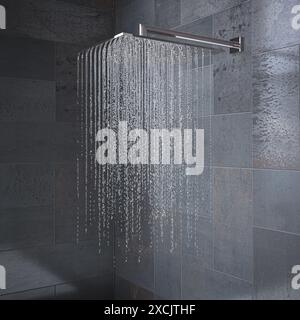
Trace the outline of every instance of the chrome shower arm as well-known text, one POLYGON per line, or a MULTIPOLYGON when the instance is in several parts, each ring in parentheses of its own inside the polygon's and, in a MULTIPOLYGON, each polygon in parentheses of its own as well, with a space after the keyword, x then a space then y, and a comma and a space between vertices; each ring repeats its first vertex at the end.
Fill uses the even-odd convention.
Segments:
POLYGON ((229 41, 218 39, 210 38, 205 36, 201 36, 177 31, 161 29, 162 28, 152 27, 146 26, 142 24, 139 24, 139 36, 144 37, 149 37, 148 33, 157 34, 167 36, 178 39, 193 41, 199 43, 206 44, 214 46, 229 48, 231 49, 231 53, 239 52, 243 52, 243 38, 241 37, 235 38, 229 41))

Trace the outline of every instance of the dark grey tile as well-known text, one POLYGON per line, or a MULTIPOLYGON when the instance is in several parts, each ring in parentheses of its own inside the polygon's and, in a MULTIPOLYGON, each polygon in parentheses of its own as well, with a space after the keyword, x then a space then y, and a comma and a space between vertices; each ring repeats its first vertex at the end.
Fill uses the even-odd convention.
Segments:
POLYGON ((62 284, 56 286, 55 295, 55 299, 64 300, 108 300, 113 298, 113 278, 112 274, 107 274, 107 275, 80 281, 62 284))
POLYGON ((214 37, 220 39, 229 40, 242 35, 245 39, 245 51, 241 54, 229 54, 229 50, 224 50, 214 55, 213 59, 214 63, 214 114, 221 114, 252 111, 252 92, 250 89, 252 85, 252 70, 251 47, 251 39, 252 35, 251 28, 251 2, 247 2, 243 4, 220 13, 214 16, 214 37))
POLYGON ((121 277, 133 283, 138 286, 146 289, 151 292, 155 291, 154 290, 154 249, 148 246, 144 246, 141 250, 140 256, 138 253, 138 249, 133 246, 130 246, 130 251, 126 253, 125 241, 117 241, 116 248, 115 247, 116 252, 115 256, 116 262, 116 274, 121 277))
POLYGON ((190 23, 178 26, 179 27, 174 28, 175 30, 188 33, 201 35, 204 36, 211 37, 213 34, 213 20, 212 16, 211 16, 200 19, 198 19, 190 23))
POLYGON ((214 168, 214 221, 221 224, 225 224, 229 226, 235 226, 243 228, 252 227, 253 219, 252 206, 253 191, 252 193, 253 175, 252 170, 243 169, 214 168))
POLYGON ((54 80, 55 72, 55 47, 53 42, 23 38, 0 36, 1 41, 0 62, 0 77, 9 77, 26 78, 44 80, 54 80))
POLYGON ((125 1, 121 0, 117 0, 116 5, 116 33, 123 32, 134 33, 135 35, 138 31, 138 24, 141 23, 145 25, 153 26, 155 23, 155 5, 154 0, 127 0, 125 1))
POLYGON ((180 25, 180 19, 181 1, 179 0, 155 0, 155 25, 160 27, 167 28, 172 28, 177 26, 180 25))
POLYGON ((57 208, 66 207, 74 207, 78 203, 77 194, 77 168, 76 163, 65 163, 63 164, 59 164, 55 165, 55 203, 57 208))
POLYGON ((0 295, 0 300, 52 300, 54 299, 55 291, 55 287, 53 286, 51 287, 42 288, 31 290, 5 295, 0 295))
POLYGON ((2 123, 0 130, 0 144, 2 151, 0 158, 0 162, 16 162, 57 161, 71 161, 76 159, 78 148, 79 146, 77 142, 78 136, 79 134, 78 125, 71 123, 41 123, 2 123))
MULTIPOLYGON (((83 206, 75 206, 71 207, 57 207, 55 210, 55 243, 72 243, 86 241, 98 241, 98 224, 95 222, 88 226, 87 233, 85 229, 85 211, 81 207, 83 206)), ((57 204, 60 205, 60 202, 57 204)))
POLYGON ((232 275, 250 282, 253 280, 253 224, 252 201, 252 170, 242 169, 227 169, 219 168, 214 170, 215 173, 214 184, 214 268, 219 271, 232 275))
POLYGON ((299 196, 300 184, 300 172, 284 171, 258 170, 254 170, 254 222, 256 226, 263 227, 275 230, 291 232, 300 234, 300 218, 299 214, 300 202, 299 196))
POLYGON ((247 0, 223 0, 222 3, 220 1, 216 0, 205 1, 201 0, 202 1, 196 0, 181 0, 181 24, 185 24, 193 21, 197 19, 209 16, 222 11, 231 7, 236 6, 247 0))
POLYGON ((253 85, 254 113, 254 166, 257 168, 292 169, 300 170, 300 131, 299 108, 299 46, 283 49, 262 54, 255 56, 253 60, 254 67, 254 81, 253 85))
POLYGON ((292 267, 299 264, 300 256, 300 237, 295 235, 262 229, 254 228, 254 272, 255 298, 261 300, 300 300, 300 291, 292 289, 292 280, 295 275, 292 274, 292 267))
POLYGON ((78 245, 70 244, 58 245, 50 247, 46 246, 41 246, 30 249, 9 251, 0 252, 0 260, 2 265, 6 268, 7 276, 7 289, 5 293, 10 293, 50 286, 58 284, 72 282, 83 279, 96 277, 109 274, 112 267, 112 253, 110 250, 100 255, 98 251, 98 246, 90 242, 78 245))
POLYGON ((187 300, 252 300, 253 288, 251 284, 226 274, 211 270, 201 268, 201 264, 195 256, 183 256, 182 285, 182 299, 187 300))
POLYGON ((165 299, 175 299, 179 300, 181 297, 181 254, 172 253, 161 250, 157 250, 155 253, 155 295, 165 299))
POLYGON ((77 45, 57 43, 56 48, 56 102, 57 100, 56 109, 56 120, 59 121, 70 122, 79 120, 79 109, 77 103, 77 56, 82 47, 77 45))
POLYGON ((253 232, 251 226, 247 227, 233 226, 216 223, 214 225, 214 268, 221 272, 226 273, 249 282, 252 283, 253 279, 253 232))
POLYGON ((117 276, 115 280, 115 285, 114 298, 117 300, 152 300, 153 298, 153 293, 126 280, 118 276, 117 276))
POLYGON ((211 220, 197 216, 190 216, 188 210, 183 219, 183 236, 182 251, 183 255, 191 255, 197 257, 199 263, 202 267, 209 268, 213 268, 213 224, 211 220))
POLYGON ((112 10, 114 2, 115 1, 109 0, 56 0, 58 1, 62 1, 72 3, 70 4, 83 5, 81 6, 96 8, 100 10, 112 10))
POLYGON ((53 220, 53 211, 52 207, 26 207, 22 208, 0 209, 0 250, 6 250, 36 245, 47 244, 52 244, 54 239, 53 220))
POLYGON ((0 188, 1 208, 13 207, 34 206, 51 206, 53 202, 54 174, 52 167, 49 165, 32 164, 24 165, 0 165, 0 188))
POLYGON ((292 9, 295 5, 299 5, 299 1, 295 0, 276 0, 272 1, 264 0, 252 0, 253 12, 253 49, 258 52, 271 50, 285 47, 297 44, 300 44, 299 30, 295 30, 292 26, 292 20, 295 15, 291 14, 292 9))
POLYGON ((73 43, 84 44, 96 43, 104 39, 111 38, 113 31, 113 16, 112 11, 102 10, 98 8, 92 8, 70 4, 63 1, 42 0, 31 0, 17 1, 13 0, 14 5, 11 5, 11 9, 8 14, 8 33, 20 34, 35 38, 47 40, 73 43))
POLYGON ((9 78, 0 78, 0 94, 1 98, 0 105, 0 117, 1 121, 44 121, 51 121, 55 119, 55 81, 47 81, 33 80, 9 78))
POLYGON ((247 168, 252 166, 252 113, 245 113, 243 114, 238 114, 219 116, 213 116, 212 119, 213 163, 215 166, 222 167, 234 167, 247 168))

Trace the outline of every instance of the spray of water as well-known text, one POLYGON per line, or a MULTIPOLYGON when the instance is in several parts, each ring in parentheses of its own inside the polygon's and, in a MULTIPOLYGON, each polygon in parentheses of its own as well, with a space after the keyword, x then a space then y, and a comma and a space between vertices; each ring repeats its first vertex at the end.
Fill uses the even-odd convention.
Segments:
MULTIPOLYGON (((148 130, 152 129, 195 128, 204 128, 211 106, 211 54, 209 50, 190 46, 140 38, 127 34, 81 52, 78 57, 78 100, 81 110, 81 123, 80 152, 77 163, 77 194, 80 205, 77 215, 76 224, 77 241, 80 240, 82 226, 86 234, 96 228, 98 232, 99 252, 105 246, 109 246, 114 238, 118 246, 122 242, 126 258, 131 247, 138 248, 139 259, 142 254, 143 248, 163 244, 171 253, 179 247, 183 237, 187 245, 197 252, 201 239, 198 234, 199 217, 206 216, 206 207, 203 203, 209 203, 210 192, 207 192, 207 182, 202 176, 185 176, 185 165, 144 165, 116 164, 99 165, 96 160, 96 151, 100 144, 96 140, 97 131, 106 127, 117 131, 119 121, 127 121, 129 130, 138 128, 148 130)), ((207 140, 206 164, 209 168, 210 127, 205 128, 207 140)))

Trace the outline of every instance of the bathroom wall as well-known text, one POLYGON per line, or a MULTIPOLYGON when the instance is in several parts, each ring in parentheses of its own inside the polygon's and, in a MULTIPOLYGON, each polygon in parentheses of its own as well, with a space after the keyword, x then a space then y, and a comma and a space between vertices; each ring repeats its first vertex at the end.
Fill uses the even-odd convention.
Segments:
POLYGON ((0 0, 0 4, 5 6, 7 11, 7 30, 0 30, 0 149, 0 264, 6 268, 7 276, 7 290, 0 290, 0 299, 80 298, 108 298, 112 296, 112 248, 108 249, 99 256, 96 239, 80 230, 79 244, 76 244, 76 209, 78 204, 76 197, 76 161, 78 125, 78 108, 76 104, 76 54, 83 48, 111 37, 113 33, 113 1, 105 0, 70 0, 66 1, 46 0, 0 0))
POLYGON ((207 165, 213 173, 209 180, 213 184, 206 199, 209 212, 205 216, 199 208, 200 222, 198 228, 202 247, 198 256, 186 249, 184 236, 180 249, 172 254, 161 248, 144 248, 142 263, 137 263, 134 248, 127 262, 116 250, 116 268, 115 297, 139 299, 150 298, 215 299, 300 299, 300 292, 291 288, 292 267, 300 263, 300 228, 299 201, 300 179, 299 60, 300 31, 294 30, 291 25, 293 5, 299 4, 297 0, 230 0, 222 1, 188 0, 116 0, 116 32, 136 32, 138 23, 227 39, 241 35, 245 36, 245 53, 232 55, 227 52, 215 54, 213 58, 214 68, 214 109, 206 118, 212 123, 211 132, 212 163, 207 165))

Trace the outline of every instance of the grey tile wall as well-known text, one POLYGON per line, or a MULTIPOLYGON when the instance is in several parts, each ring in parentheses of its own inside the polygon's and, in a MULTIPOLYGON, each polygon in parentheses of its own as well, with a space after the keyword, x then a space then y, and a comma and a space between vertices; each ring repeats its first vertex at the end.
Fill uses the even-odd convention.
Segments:
MULTIPOLYGON (((199 207, 197 230, 202 243, 197 252, 189 246, 186 232, 187 214, 183 214, 182 224, 183 228, 181 254, 176 249, 173 255, 156 253, 154 284, 156 297, 177 297, 181 287, 181 298, 210 299, 299 298, 298 292, 290 289, 291 263, 299 264, 298 254, 299 250, 299 212, 300 204, 298 200, 299 187, 298 183, 300 134, 299 123, 299 82, 299 32, 292 28, 292 8, 299 3, 295 0, 247 0, 211 1, 181 0, 179 9, 177 1, 149 1, 145 6, 143 2, 126 0, 122 6, 117 3, 117 18, 129 30, 133 30, 138 22, 167 28, 229 40, 241 34, 245 39, 245 53, 232 55, 224 51, 213 55, 214 71, 214 108, 207 113, 211 121, 211 141, 213 178, 208 179, 213 185, 204 207, 199 207), (134 12, 133 17, 128 16, 129 9, 134 12), (212 214, 204 214, 210 206, 212 214), (182 281, 178 281, 180 265, 182 281), (170 271, 166 274, 167 265, 170 271)), ((201 182, 198 189, 202 192, 207 183, 201 182)), ((193 201, 202 197, 195 191, 193 201)))
POLYGON ((0 30, 1 51, 0 56, 0 150, 0 264, 5 266, 8 274, 8 290, 1 291, 2 299, 40 299, 82 296, 104 298, 101 294, 105 292, 107 297, 112 297, 112 251, 110 247, 103 255, 98 255, 98 250, 93 237, 88 237, 81 231, 80 246, 75 245, 76 239, 75 235, 77 207, 76 196, 76 164, 78 129, 78 121, 76 105, 76 81, 77 77, 76 58, 78 51, 92 43, 98 43, 110 37, 114 32, 113 1, 105 0, 100 1, 18 0, 4 0, 0 2, 7 8, 7 30, 0 30), (87 290, 88 284, 81 279, 96 277, 92 291, 87 290), (70 287, 74 288, 74 292, 70 293, 70 287), (55 297, 55 291, 60 294, 55 297))

